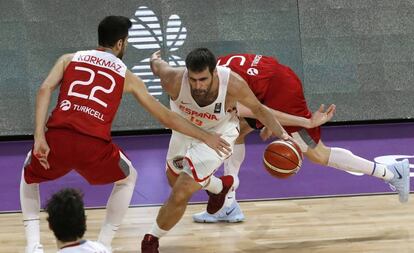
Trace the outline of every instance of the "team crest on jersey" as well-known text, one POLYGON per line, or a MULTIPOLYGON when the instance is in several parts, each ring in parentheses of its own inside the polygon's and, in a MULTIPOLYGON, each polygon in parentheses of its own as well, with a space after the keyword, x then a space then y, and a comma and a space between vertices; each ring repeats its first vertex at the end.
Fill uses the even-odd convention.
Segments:
MULTIPOLYGON (((172 66, 185 66, 185 62, 178 56, 172 53, 179 49, 184 43, 187 37, 187 28, 182 24, 180 16, 174 14, 169 17, 165 28, 161 24, 158 18, 153 11, 146 6, 141 6, 135 11, 135 15, 132 19, 131 17, 132 27, 129 32, 128 42, 134 47, 140 50, 148 50, 148 55, 157 50, 161 49, 162 45, 166 44, 166 49, 162 52, 168 54, 168 58, 164 59, 172 66)), ((161 96, 163 93, 159 77, 154 76, 150 68, 150 57, 142 60, 136 65, 131 68, 132 72, 140 77, 146 84, 151 95, 156 96, 161 96)))
POLYGON ((63 100, 60 104, 60 109, 63 111, 68 111, 71 107, 71 102, 68 100, 63 100))
POLYGON ((251 76, 255 76, 259 74, 259 73, 258 69, 251 67, 253 68, 249 68, 247 71, 247 74, 251 76))
POLYGON ((214 109, 214 113, 220 113, 221 111, 221 107, 222 103, 216 103, 214 109))

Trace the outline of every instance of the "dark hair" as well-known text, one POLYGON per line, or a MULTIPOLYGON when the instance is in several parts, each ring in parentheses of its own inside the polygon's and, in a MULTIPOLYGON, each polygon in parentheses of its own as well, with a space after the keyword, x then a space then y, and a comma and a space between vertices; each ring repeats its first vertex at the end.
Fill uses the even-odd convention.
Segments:
POLYGON ((217 61, 216 62, 216 57, 214 55, 209 49, 205 48, 197 48, 193 50, 187 55, 185 62, 186 62, 186 66, 190 71, 198 73, 198 72, 202 72, 204 70, 208 67, 208 68, 211 74, 212 73, 216 67, 217 61))
POLYGON ((121 16, 107 16, 99 23, 98 30, 98 41, 100 46, 107 47, 113 47, 119 39, 125 39, 128 35, 128 29, 132 27, 132 22, 127 17, 121 16))
POLYGON ((83 194, 78 190, 67 188, 61 190, 53 195, 46 204, 46 210, 48 214, 47 220, 50 228, 54 233, 55 237, 62 242, 71 242, 83 237, 86 230, 86 219, 83 201, 83 194))

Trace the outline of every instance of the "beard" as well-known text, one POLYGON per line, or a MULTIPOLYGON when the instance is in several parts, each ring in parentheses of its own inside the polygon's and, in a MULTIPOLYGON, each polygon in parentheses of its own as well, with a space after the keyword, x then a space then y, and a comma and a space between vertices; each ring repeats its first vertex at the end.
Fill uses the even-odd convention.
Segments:
POLYGON ((213 84, 213 78, 212 78, 210 83, 207 89, 191 89, 191 93, 194 98, 202 99, 203 100, 207 99, 213 84))
POLYGON ((200 89, 196 89, 192 90, 192 95, 195 97, 204 97, 208 94, 208 90, 200 89))
POLYGON ((124 55, 124 50, 122 50, 117 56, 118 58, 122 60, 124 55))
POLYGON ((123 42, 121 51, 118 53, 117 57, 122 60, 126 49, 125 42, 123 42))

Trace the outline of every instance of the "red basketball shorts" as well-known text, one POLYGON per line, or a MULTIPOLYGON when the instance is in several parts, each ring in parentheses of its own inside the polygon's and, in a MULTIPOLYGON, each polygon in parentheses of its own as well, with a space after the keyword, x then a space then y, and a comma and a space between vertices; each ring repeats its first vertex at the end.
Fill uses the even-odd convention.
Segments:
POLYGON ((72 170, 75 170, 91 184, 103 184, 112 183, 125 178, 129 175, 131 163, 127 157, 122 152, 118 146, 111 142, 74 132, 75 131, 60 129, 49 129, 46 133, 46 139, 51 151, 48 156, 48 161, 51 168, 47 170, 42 167, 38 159, 34 156, 33 151, 29 153, 24 166, 24 176, 27 183, 38 183, 53 180, 63 176, 72 170))

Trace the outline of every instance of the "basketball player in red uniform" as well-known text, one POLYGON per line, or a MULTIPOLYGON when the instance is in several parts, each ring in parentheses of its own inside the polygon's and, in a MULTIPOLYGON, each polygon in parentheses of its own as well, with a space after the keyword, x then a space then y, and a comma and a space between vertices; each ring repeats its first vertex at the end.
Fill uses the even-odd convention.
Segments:
POLYGON ((67 54, 60 57, 38 91, 36 103, 34 146, 25 160, 20 189, 20 197, 27 242, 26 252, 43 252, 39 237, 39 214, 40 210, 39 183, 59 178, 74 169, 91 184, 102 184, 115 183, 107 204, 107 214, 99 236, 98 241, 109 248, 113 237, 118 228, 129 205, 134 189, 137 173, 130 161, 112 141, 110 136, 111 126, 124 92, 132 93, 141 105, 166 126, 202 141, 221 154, 227 155, 230 149, 228 144, 216 134, 204 131, 162 105, 148 93, 142 80, 129 71, 121 59, 126 49, 128 30, 132 24, 128 18, 120 16, 108 16, 100 22, 98 29, 99 47, 95 50, 79 51, 74 54, 67 54), (59 87, 59 95, 57 105, 46 123, 46 118, 52 92, 59 87), (48 129, 45 134, 45 125, 48 129))
MULTIPOLYGON (((328 120, 332 117, 335 110, 335 105, 330 105, 325 112, 322 105, 313 118, 311 112, 308 108, 304 95, 301 81, 295 73, 288 67, 281 64, 273 57, 251 54, 232 54, 220 57, 217 65, 226 66, 238 74, 246 81, 258 100, 271 109, 273 113, 301 148, 305 156, 312 162, 342 170, 361 173, 382 179, 390 184, 391 188, 398 192, 400 202, 407 202, 409 195, 409 164, 407 160, 390 165, 379 164, 357 156, 348 150, 342 148, 325 146, 321 140, 319 123, 324 123, 324 117, 328 120)), ((249 110, 242 106, 238 106, 239 115, 246 118, 240 122, 241 132, 237 140, 230 158, 225 161, 224 165, 225 175, 232 175, 236 178, 245 156, 244 137, 252 131, 263 126, 249 110)), ((238 205, 234 205, 235 197, 235 191, 229 193, 223 207, 217 213, 210 213, 206 211, 193 215, 194 222, 216 222, 220 221, 237 222, 244 220, 244 216, 238 205)), ((261 132, 262 139, 267 139, 272 134, 264 127, 261 132)))

